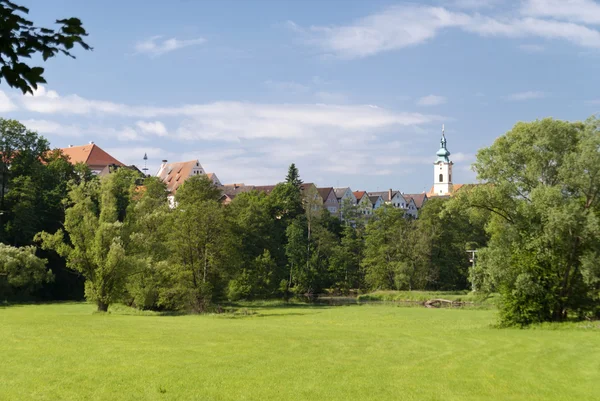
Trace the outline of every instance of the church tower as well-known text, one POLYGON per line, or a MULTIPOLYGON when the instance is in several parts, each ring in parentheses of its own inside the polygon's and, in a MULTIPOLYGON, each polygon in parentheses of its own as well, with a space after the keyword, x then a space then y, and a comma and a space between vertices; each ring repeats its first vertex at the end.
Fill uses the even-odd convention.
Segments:
POLYGON ((439 196, 450 195, 453 189, 452 178, 452 168, 453 164, 449 159, 450 153, 447 149, 447 142, 446 142, 444 126, 442 124, 442 135, 440 143, 440 149, 436 152, 437 159, 434 165, 434 187, 433 194, 439 196))

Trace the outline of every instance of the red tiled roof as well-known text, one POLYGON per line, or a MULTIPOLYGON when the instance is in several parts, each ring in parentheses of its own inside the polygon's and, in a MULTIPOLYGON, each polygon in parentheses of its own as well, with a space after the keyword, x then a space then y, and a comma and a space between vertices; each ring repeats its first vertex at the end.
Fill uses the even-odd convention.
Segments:
POLYGON ((157 175, 166 185, 169 192, 174 194, 177 190, 192 174, 193 169, 196 167, 200 168, 198 160, 190 160, 192 161, 168 163, 162 166, 157 175))
POLYGON ((125 165, 110 155, 98 146, 94 144, 88 144, 90 145, 76 146, 61 149, 64 155, 68 156, 71 163, 74 164, 81 162, 91 167, 104 167, 113 164, 120 166, 125 166, 125 165))
POLYGON ((359 202, 366 193, 365 191, 354 191, 353 193, 357 200, 359 202))

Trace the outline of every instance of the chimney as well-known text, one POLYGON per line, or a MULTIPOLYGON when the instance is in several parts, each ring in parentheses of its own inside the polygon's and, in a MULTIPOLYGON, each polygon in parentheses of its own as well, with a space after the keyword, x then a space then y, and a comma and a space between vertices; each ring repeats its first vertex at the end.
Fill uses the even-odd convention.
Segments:
POLYGON ((391 203, 392 199, 392 189, 390 188, 388 192, 388 199, 391 203))
POLYGON ((75 145, 69 144, 69 146, 67 147, 71 148, 75 145))
POLYGON ((94 145, 94 141, 90 141, 89 143, 90 145, 94 145))

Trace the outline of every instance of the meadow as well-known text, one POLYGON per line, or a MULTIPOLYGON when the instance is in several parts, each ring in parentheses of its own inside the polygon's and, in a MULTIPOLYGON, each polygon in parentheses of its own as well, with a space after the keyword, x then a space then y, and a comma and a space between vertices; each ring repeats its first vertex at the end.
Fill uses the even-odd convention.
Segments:
POLYGON ((494 327, 496 311, 476 309, 432 309, 386 305, 319 306, 269 304, 253 304, 239 313, 170 316, 137 312, 120 306, 104 314, 94 313, 95 306, 87 303, 0 306, 0 400, 341 400, 600 400, 600 322, 554 324, 523 329, 501 329, 494 327))

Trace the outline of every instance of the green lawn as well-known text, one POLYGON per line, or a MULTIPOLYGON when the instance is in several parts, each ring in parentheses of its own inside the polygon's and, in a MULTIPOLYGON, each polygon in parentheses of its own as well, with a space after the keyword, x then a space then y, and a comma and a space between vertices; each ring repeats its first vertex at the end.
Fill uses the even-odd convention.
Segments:
POLYGON ((477 310, 409 308, 386 305, 359 305, 335 307, 256 307, 254 315, 167 316, 126 314, 125 309, 109 314, 93 314, 94 306, 82 303, 0 307, 0 400, 202 400, 444 400, 600 400, 600 326, 598 322, 548 326, 525 330, 493 328, 496 313, 492 310, 477 310))

